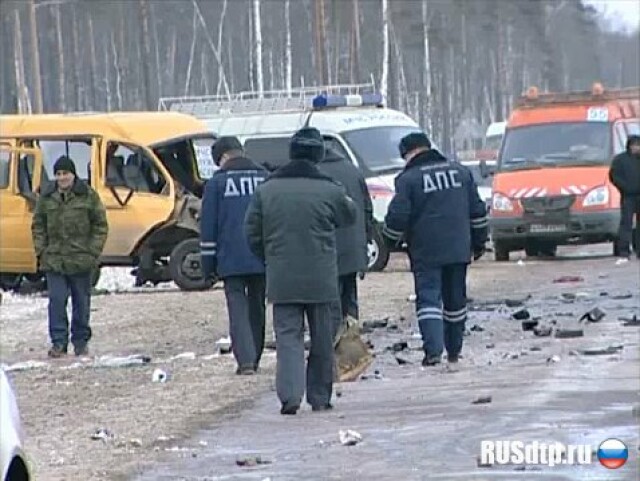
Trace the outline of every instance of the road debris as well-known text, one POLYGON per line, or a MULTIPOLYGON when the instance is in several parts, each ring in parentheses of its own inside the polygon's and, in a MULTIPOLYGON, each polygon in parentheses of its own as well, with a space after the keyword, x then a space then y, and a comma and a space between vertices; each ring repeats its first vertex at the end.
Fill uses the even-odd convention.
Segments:
POLYGON ((495 348, 495 344, 494 343, 490 343, 485 346, 487 350, 488 349, 493 349, 495 348))
POLYGON ((555 363, 559 363, 561 360, 560 356, 554 355, 546 359, 547 364, 555 363))
POLYGON ((374 379, 381 380, 384 378, 383 377, 379 370, 375 370, 373 374, 374 375, 366 374, 361 376, 360 378, 361 380, 365 380, 374 379))
POLYGON ((596 307, 584 314, 579 320, 579 322, 587 321, 594 323, 601 321, 605 317, 606 313, 597 307, 596 307))
POLYGON ((161 369, 157 368, 153 371, 152 376, 152 382, 157 383, 164 383, 168 380, 168 376, 166 372, 161 369))
POLYGON ((630 293, 626 293, 626 294, 615 295, 611 296, 611 299, 616 300, 623 300, 630 299, 634 296, 630 293))
POLYGON ((573 283, 584 282, 584 278, 580 276, 575 276, 565 275, 567 276, 562 276, 555 279, 554 279, 553 283, 573 283))
POLYGON ((19 362, 10 365, 2 364, 1 367, 5 372, 20 371, 34 370, 35 369, 46 368, 46 369, 50 368, 50 364, 46 362, 30 360, 27 361, 19 362))
POLYGON ((169 359, 169 361, 180 360, 195 360, 197 355, 193 352, 185 352, 174 356, 169 359))
POLYGON ((537 352, 542 351, 542 348, 539 346, 532 346, 528 349, 532 352, 537 352))
POLYGON ((242 467, 254 467, 260 465, 264 465, 271 464, 271 461, 260 456, 249 456, 236 459, 236 465, 242 467))
POLYGON ((354 430, 348 429, 344 430, 339 430, 339 437, 340 443, 344 446, 354 446, 360 443, 363 439, 361 434, 354 430))
POLYGON ((619 320, 623 322, 623 326, 626 327, 636 327, 640 326, 640 318, 639 320, 635 314, 632 318, 624 317, 620 317, 619 320))
POLYGON ((513 319, 523 321, 521 320, 526 320, 531 318, 531 316, 530 312, 526 309, 521 309, 511 314, 513 319))
POLYGON ((105 428, 99 428, 91 435, 91 439, 94 440, 102 440, 103 442, 107 442, 106 441, 114 438, 114 434, 107 429, 105 428))
POLYGON ((220 354, 229 354, 231 351, 231 340, 229 336, 225 336, 227 337, 221 337, 215 344, 217 349, 220 354))
POLYGON ((92 367, 101 368, 131 367, 148 364, 152 361, 150 356, 138 354, 120 357, 108 355, 104 355, 96 358, 92 364, 92 367))
POLYGON ((575 338, 584 336, 584 331, 581 329, 557 329, 555 332, 555 338, 562 339, 575 338))
POLYGON ((540 337, 546 337, 551 336, 552 332, 552 327, 544 325, 539 325, 534 327, 533 331, 535 336, 540 337))
POLYGON ((386 328, 389 322, 389 318, 386 318, 381 320, 363 321, 361 331, 364 333, 372 333, 375 329, 379 329, 386 328))
POLYGON ((617 353, 625 348, 623 345, 612 345, 605 348, 600 348, 600 347, 581 349, 577 351, 581 354, 588 356, 605 355, 609 355, 617 353))
POLYGON ((472 401, 471 404, 477 405, 480 404, 487 404, 492 403, 492 396, 488 395, 490 396, 481 396, 472 401))
POLYGON ((398 356, 395 356, 395 359, 399 365, 401 365, 414 364, 410 361, 408 361, 408 360, 398 356))
POLYGON ((522 321, 522 330, 525 331, 532 331, 539 324, 539 320, 524 320, 526 321, 522 321))
POLYGON ((407 342, 405 341, 401 341, 393 343, 389 348, 386 349, 393 351, 394 352, 400 352, 406 349, 409 347, 407 342))
POLYGON ((526 297, 528 298, 518 299, 505 299, 504 302, 505 306, 511 308, 520 307, 524 306, 525 302, 531 298, 531 296, 526 297))
POLYGON ((485 329, 477 324, 474 324, 470 329, 471 332, 481 332, 485 331, 485 329))

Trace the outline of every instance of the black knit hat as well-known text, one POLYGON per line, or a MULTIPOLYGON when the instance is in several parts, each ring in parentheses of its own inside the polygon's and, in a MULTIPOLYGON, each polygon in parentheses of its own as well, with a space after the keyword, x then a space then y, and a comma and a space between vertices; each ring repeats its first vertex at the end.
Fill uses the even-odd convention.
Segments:
POLYGON ((221 160, 222 156, 227 152, 234 150, 242 151, 243 147, 241 143, 237 137, 233 136, 223 136, 218 139, 213 146, 211 152, 214 163, 219 167, 221 160))
POLYGON ((304 127, 296 132, 293 136, 290 143, 290 156, 292 160, 299 159, 305 159, 314 162, 321 162, 324 157, 325 150, 323 138, 319 131, 315 128, 311 127, 304 127))
POLYGON ((77 177, 75 164, 72 159, 67 156, 63 155, 57 159, 54 165, 54 175, 59 171, 66 171, 71 173, 77 177))
POLYGON ((404 158, 407 153, 415 149, 423 147, 429 149, 431 148, 431 143, 425 133, 421 132, 414 132, 402 138, 399 144, 400 155, 404 158))
POLYGON ((633 134, 628 136, 626 145, 626 149, 628 150, 630 149, 632 145, 640 145, 640 135, 637 135, 633 134))

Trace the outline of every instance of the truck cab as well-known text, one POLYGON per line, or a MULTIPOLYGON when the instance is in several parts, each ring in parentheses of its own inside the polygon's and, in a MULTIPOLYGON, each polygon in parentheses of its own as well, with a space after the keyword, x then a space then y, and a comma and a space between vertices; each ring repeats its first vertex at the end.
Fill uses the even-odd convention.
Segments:
POLYGON ((497 261, 507 261, 511 251, 524 249, 528 256, 554 256, 558 245, 597 243, 616 240, 620 216, 620 194, 607 178, 612 157, 624 150, 627 136, 640 133, 640 89, 606 90, 599 84, 594 84, 592 91, 564 93, 540 93, 533 87, 518 102, 508 121, 493 182, 490 228, 497 261))

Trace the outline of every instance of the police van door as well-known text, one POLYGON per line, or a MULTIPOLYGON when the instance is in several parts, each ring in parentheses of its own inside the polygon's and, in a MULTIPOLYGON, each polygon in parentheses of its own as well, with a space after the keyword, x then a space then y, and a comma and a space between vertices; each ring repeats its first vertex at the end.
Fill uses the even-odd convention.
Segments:
POLYGON ((36 259, 32 240, 31 227, 42 171, 42 153, 38 148, 17 148, 6 145, 0 145, 0 274, 31 274, 37 271, 36 259))

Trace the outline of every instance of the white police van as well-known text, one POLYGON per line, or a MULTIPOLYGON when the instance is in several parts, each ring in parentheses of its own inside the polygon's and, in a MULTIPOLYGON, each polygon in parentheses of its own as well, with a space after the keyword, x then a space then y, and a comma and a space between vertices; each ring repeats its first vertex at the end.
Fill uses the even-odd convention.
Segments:
MULTIPOLYGON (((418 124, 404 113, 385 107, 382 95, 374 92, 372 84, 302 88, 288 91, 250 92, 244 92, 228 97, 216 96, 165 98, 160 101, 160 109, 189 113, 203 120, 217 136, 235 135, 242 141, 248 158, 276 168, 289 160, 289 141, 293 133, 304 126, 316 127, 323 135, 328 147, 350 159, 364 174, 374 204, 374 217, 379 227, 382 223, 394 191, 394 179, 404 167, 404 161, 399 157, 398 144, 404 135, 421 130, 418 124)), ((369 246, 370 270, 383 270, 387 264, 390 253, 377 228, 374 240, 369 246)), ((209 177, 214 168, 209 157, 203 155, 199 161, 202 177, 209 177)))

